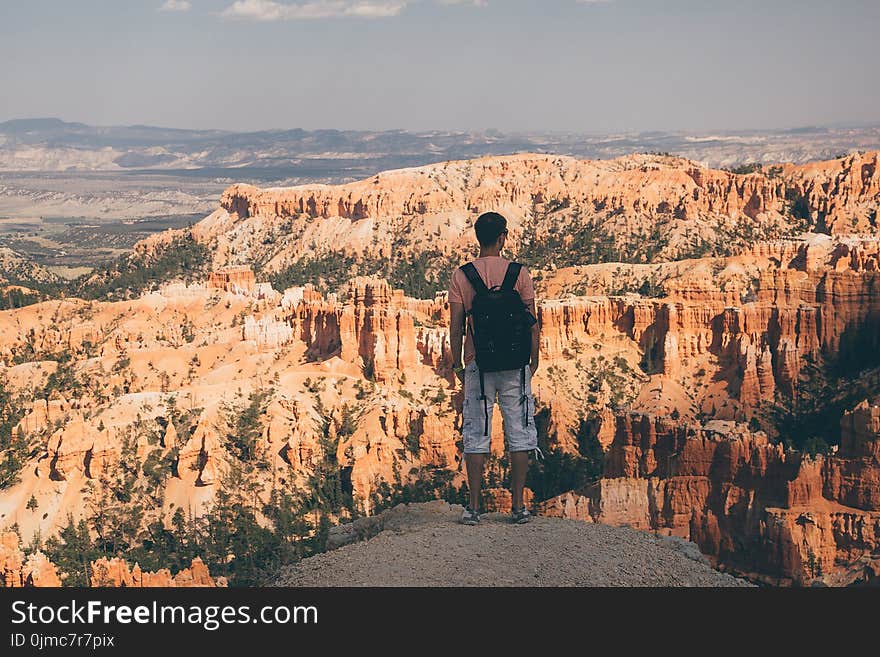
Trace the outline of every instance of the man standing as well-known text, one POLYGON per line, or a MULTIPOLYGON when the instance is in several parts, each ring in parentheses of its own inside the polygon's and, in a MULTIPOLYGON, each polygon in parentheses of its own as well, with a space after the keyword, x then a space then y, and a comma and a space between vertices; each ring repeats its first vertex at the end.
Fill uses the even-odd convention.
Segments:
POLYGON ((508 233, 506 218, 491 211, 480 216, 475 223, 476 236, 480 246, 479 258, 453 272, 449 290, 450 318, 450 336, 454 371, 464 386, 462 430, 470 499, 461 519, 463 524, 476 525, 480 518, 480 492, 484 465, 490 450, 491 419, 496 397, 502 413, 505 439, 511 462, 512 521, 521 524, 529 521, 530 515, 523 499, 529 452, 537 450, 537 434, 534 422, 534 399, 531 389, 531 379, 539 363, 539 328, 536 318, 534 285, 526 268, 501 257, 508 233), (461 361, 464 336, 464 367, 461 361))

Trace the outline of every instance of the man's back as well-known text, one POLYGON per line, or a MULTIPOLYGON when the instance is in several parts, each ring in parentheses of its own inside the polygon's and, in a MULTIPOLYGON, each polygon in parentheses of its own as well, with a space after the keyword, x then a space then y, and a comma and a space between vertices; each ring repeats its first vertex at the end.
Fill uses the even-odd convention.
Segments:
MULTIPOLYGON (((488 288, 502 284, 509 265, 511 261, 500 256, 484 256, 472 261, 479 274, 488 288)), ((466 311, 470 310, 475 294, 473 288, 460 268, 453 273, 449 290, 449 302, 454 303, 462 303, 466 311)), ((535 297, 533 282, 526 268, 523 266, 514 288, 526 304, 535 297)))
MULTIPOLYGON (((488 288, 501 285, 511 261, 500 256, 485 256, 473 260, 474 265, 483 281, 488 288)), ((457 269, 453 274, 449 290, 449 302, 462 304, 466 312, 470 311, 475 295, 474 289, 461 269, 457 269)), ((528 307, 535 297, 534 284, 527 270, 524 266, 521 270, 514 288, 528 307)), ((467 365, 475 359, 475 351, 471 335, 469 331, 465 336, 464 353, 464 361, 467 365)))

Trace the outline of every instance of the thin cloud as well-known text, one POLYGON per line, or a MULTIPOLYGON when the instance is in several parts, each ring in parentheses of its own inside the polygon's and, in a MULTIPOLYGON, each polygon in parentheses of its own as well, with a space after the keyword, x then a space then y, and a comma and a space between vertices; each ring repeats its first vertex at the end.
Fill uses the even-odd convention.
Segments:
POLYGON ((488 0, 436 0, 442 5, 468 5, 478 7, 484 7, 488 6, 488 0))
MULTIPOLYGON (((455 6, 464 5, 478 7, 487 7, 489 4, 489 0, 435 0, 438 4, 450 6, 455 6)), ((581 4, 608 4, 613 2, 616 0, 575 0, 576 3, 581 4)))
POLYGON ((223 18, 262 21, 303 20, 348 17, 373 18, 393 17, 399 15, 408 4, 408 0, 390 0, 386 1, 366 0, 313 0, 308 2, 290 3, 282 3, 271 0, 237 0, 220 14, 223 18))
MULTIPOLYGON (((421 0, 305 0, 297 2, 280 2, 273 0, 237 0, 221 12, 220 16, 225 19, 258 21, 263 22, 341 18, 385 18, 398 16, 410 5, 421 0)), ((432 0, 437 4, 450 6, 455 5, 477 7, 486 7, 489 0, 432 0)))
POLYGON ((167 0, 159 9, 159 11, 168 12, 184 12, 188 11, 192 8, 192 4, 187 0, 167 0))

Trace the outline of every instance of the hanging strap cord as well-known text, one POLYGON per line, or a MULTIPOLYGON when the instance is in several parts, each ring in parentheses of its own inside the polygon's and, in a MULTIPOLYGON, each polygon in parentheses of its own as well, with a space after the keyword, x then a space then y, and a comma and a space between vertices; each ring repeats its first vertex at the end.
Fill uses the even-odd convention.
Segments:
POLYGON ((484 372, 479 368, 480 393, 481 392, 480 398, 483 402, 484 408, 484 436, 487 436, 489 432, 489 427, 488 404, 485 392, 484 379, 484 372))
POLYGON ((529 409, 528 396, 526 390, 526 368, 525 366, 521 368, 520 383, 521 392, 520 403, 523 408, 523 427, 525 428, 529 426, 529 409))

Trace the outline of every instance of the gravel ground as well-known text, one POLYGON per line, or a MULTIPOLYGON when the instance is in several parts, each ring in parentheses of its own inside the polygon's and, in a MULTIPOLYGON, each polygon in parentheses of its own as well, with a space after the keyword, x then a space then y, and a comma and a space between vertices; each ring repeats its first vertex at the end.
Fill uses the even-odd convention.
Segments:
POLYGON ((352 525, 340 531, 360 540, 377 531, 375 536, 305 560, 281 571, 274 585, 281 586, 695 586, 750 586, 747 582, 713 570, 692 543, 636 530, 537 516, 527 525, 511 525, 504 514, 487 514, 475 528, 458 524, 462 507, 439 502, 398 506, 370 521, 370 531, 351 530, 352 525))

